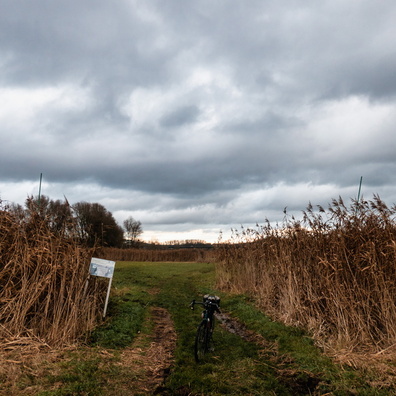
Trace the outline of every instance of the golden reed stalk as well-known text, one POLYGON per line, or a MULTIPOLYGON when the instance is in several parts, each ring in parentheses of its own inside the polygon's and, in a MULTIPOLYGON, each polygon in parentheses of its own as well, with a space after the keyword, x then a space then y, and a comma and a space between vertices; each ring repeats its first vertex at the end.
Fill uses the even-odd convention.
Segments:
POLYGON ((336 348, 358 349, 364 346, 374 349, 380 349, 396 343, 396 241, 395 206, 388 208, 377 195, 371 201, 353 202, 347 208, 341 198, 332 201, 327 211, 320 206, 316 209, 310 204, 305 212, 302 221, 286 218, 282 226, 272 227, 269 222, 255 230, 249 229, 235 232, 230 243, 221 245, 217 251, 217 286, 225 290, 251 295, 256 299, 263 310, 275 319, 307 329, 321 342, 336 348))
POLYGON ((19 337, 33 337, 41 340, 50 345, 62 345, 73 342, 93 328, 101 316, 106 287, 98 278, 92 278, 86 283, 92 251, 80 247, 73 236, 61 236, 53 233, 45 220, 36 213, 23 220, 8 211, 0 210, 0 338, 19 337))

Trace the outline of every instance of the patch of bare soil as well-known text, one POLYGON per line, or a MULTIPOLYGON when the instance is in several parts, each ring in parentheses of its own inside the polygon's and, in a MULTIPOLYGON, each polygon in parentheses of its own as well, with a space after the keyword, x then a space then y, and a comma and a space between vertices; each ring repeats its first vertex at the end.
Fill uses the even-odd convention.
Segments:
POLYGON ((153 331, 151 335, 141 334, 136 339, 131 348, 127 348, 123 351, 120 364, 126 369, 135 374, 134 382, 130 384, 129 392, 134 391, 134 394, 156 394, 161 388, 165 380, 169 374, 173 363, 173 354, 176 344, 176 334, 173 322, 168 311, 165 309, 157 307, 152 307, 150 313, 153 326, 153 331))

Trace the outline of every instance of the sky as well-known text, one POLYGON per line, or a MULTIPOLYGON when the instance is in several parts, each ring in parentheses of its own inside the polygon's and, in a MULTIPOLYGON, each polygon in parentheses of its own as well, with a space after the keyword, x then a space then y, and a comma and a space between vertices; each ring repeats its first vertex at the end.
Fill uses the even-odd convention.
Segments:
POLYGON ((67 198, 69 202, 99 202, 111 211, 120 226, 129 215, 142 223, 144 240, 159 241, 198 239, 215 242, 221 233, 226 240, 231 229, 282 220, 284 208, 298 218, 308 204, 328 206, 332 199, 340 196, 347 202, 357 198, 361 176, 363 197, 370 200, 376 193, 390 206, 396 202, 396 4, 393 0, 278 0, 193 0, 0 0, 0 197, 2 201, 24 204, 26 197, 39 194, 39 180, 42 173, 41 193, 55 200, 67 198))

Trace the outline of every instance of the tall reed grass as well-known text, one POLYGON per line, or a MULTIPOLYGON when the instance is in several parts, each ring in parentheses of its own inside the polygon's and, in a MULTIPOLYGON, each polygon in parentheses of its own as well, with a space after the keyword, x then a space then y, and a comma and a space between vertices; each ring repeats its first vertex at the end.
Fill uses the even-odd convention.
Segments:
POLYGON ((95 252, 96 255, 107 259, 121 261, 132 261, 143 262, 147 261, 154 262, 211 262, 215 260, 214 249, 187 248, 179 249, 154 249, 132 248, 125 249, 113 248, 98 248, 95 252))
POLYGON ((253 229, 245 229, 235 232, 230 243, 221 245, 218 250, 217 283, 220 288, 253 296, 257 299, 262 309, 275 319, 307 329, 323 343, 336 349, 345 348, 355 350, 364 347, 375 349, 386 348, 396 343, 396 226, 395 222, 396 206, 389 208, 376 194, 371 201, 353 201, 348 208, 341 199, 333 199, 327 210, 319 206, 315 208, 309 203, 301 221, 285 216, 284 224, 273 227, 267 220, 266 225, 253 229))
POLYGON ((52 232, 46 220, 36 213, 25 219, 18 218, 15 214, 6 210, 0 210, 0 337, 4 339, 19 337, 35 337, 51 345, 59 345, 72 342, 93 328, 100 316, 104 301, 106 285, 96 278, 87 279, 90 260, 92 252, 79 246, 74 238, 70 235, 66 237, 52 232))

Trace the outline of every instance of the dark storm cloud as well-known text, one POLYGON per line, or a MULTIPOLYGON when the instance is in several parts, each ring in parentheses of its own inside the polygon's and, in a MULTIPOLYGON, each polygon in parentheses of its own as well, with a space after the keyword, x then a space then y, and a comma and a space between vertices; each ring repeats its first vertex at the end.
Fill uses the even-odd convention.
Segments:
POLYGON ((150 45, 157 29, 150 22, 141 20, 126 2, 109 3, 105 1, 60 1, 56 3, 49 1, 30 2, 32 1, 2 1, 3 12, 1 17, 2 33, 1 45, 10 59, 5 74, 14 84, 37 83, 46 83, 56 81, 61 78, 96 80, 103 81, 110 78, 122 81, 126 77, 142 82, 152 81, 154 76, 162 70, 158 63, 164 53, 160 51, 154 53, 150 51, 150 45), (149 62, 149 67, 143 67, 149 62))
POLYGON ((387 199, 395 200, 396 93, 395 4, 389 0, 379 4, 366 0, 355 2, 329 1, 270 1, 234 2, 201 0, 192 2, 123 0, 118 2, 98 1, 0 0, 0 198, 18 190, 14 199, 22 199, 15 183, 33 183, 42 171, 57 198, 62 198, 64 191, 78 201, 86 198, 102 200, 121 216, 132 210, 151 226, 163 230, 163 224, 179 224, 185 231, 188 224, 214 229, 234 222, 257 221, 277 212, 282 216, 282 205, 295 209, 315 199, 323 203, 342 193, 353 196, 359 179, 363 174, 366 193, 385 193, 387 199))

